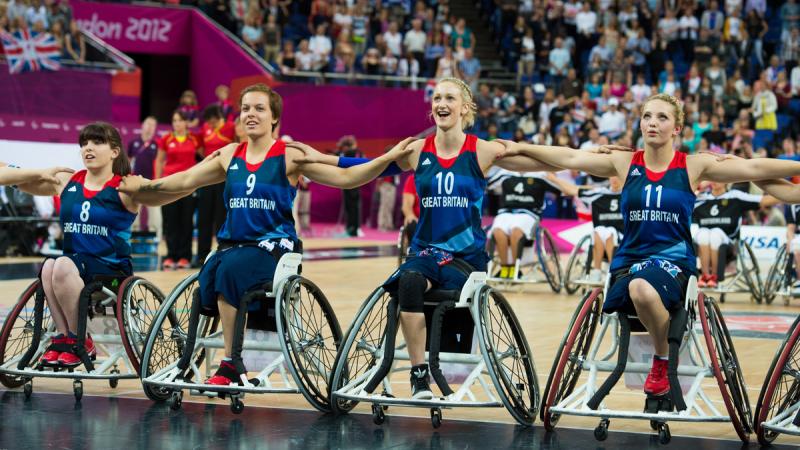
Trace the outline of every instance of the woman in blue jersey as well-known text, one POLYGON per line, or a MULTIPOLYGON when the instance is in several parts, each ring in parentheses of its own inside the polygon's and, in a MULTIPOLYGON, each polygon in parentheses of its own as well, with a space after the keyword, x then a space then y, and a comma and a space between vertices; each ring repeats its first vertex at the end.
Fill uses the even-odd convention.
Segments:
POLYGON ((642 106, 640 125, 644 140, 644 149, 634 152, 613 152, 609 154, 594 154, 566 148, 557 148, 500 141, 506 148, 506 154, 517 158, 521 155, 565 169, 584 171, 600 177, 619 176, 624 184, 621 201, 624 223, 624 237, 611 265, 612 281, 604 306, 605 312, 622 311, 636 314, 653 339, 655 350, 653 365, 644 387, 645 392, 651 395, 663 395, 670 391, 666 374, 667 370, 669 311, 679 307, 683 299, 689 276, 696 274, 696 261, 690 230, 696 185, 704 180, 726 183, 752 181, 786 177, 800 174, 800 163, 763 158, 750 160, 734 159, 717 160, 712 154, 689 155, 676 151, 674 145, 682 130, 684 117, 681 102, 671 95, 659 94, 650 97, 642 106))
POLYGON ((162 198, 181 193, 189 193, 200 187, 225 182, 224 195, 227 212, 226 220, 218 235, 220 249, 204 263, 199 276, 199 287, 203 314, 220 315, 225 345, 225 355, 216 374, 205 382, 214 385, 227 385, 238 382, 245 370, 240 361, 232 361, 232 343, 236 313, 241 299, 246 292, 271 281, 279 258, 284 252, 301 251, 292 216, 292 207, 299 177, 305 176, 314 181, 337 187, 350 188, 364 184, 379 175, 391 161, 405 154, 409 138, 372 162, 345 169, 322 164, 305 163, 302 144, 286 144, 273 136, 280 122, 282 107, 281 96, 264 84, 256 84, 243 89, 240 99, 240 119, 247 134, 246 142, 231 144, 218 150, 218 155, 208 162, 155 181, 134 177, 127 178, 119 190, 131 193, 133 198, 146 204, 164 202, 162 198))
MULTIPOLYGON (((56 174, 53 181, 21 183, 18 188, 35 195, 60 196, 61 204, 60 220, 64 235, 63 256, 55 259, 47 259, 42 266, 40 277, 50 312, 59 334, 53 337, 41 360, 44 366, 75 367, 81 363, 73 350, 77 335, 79 293, 94 275, 132 275, 129 240, 131 227, 140 205, 128 195, 116 191, 122 177, 130 173, 131 168, 118 131, 111 124, 96 122, 83 127, 79 136, 80 150, 85 169, 72 174, 64 172, 56 174)), ((87 336, 85 346, 87 352, 93 359, 97 352, 91 338, 87 336)))

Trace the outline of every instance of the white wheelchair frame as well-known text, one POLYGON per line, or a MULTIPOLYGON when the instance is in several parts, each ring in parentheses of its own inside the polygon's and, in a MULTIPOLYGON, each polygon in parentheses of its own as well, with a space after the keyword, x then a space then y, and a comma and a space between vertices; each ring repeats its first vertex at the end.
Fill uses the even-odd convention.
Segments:
MULTIPOLYGON (((699 319, 697 311, 702 315, 706 305, 702 304, 695 276, 690 277, 683 307, 688 311, 687 325, 683 332, 679 345, 671 345, 670 354, 675 353, 675 360, 680 353, 689 354, 689 361, 683 360, 676 364, 677 376, 691 378, 691 384, 682 397, 686 408, 680 410, 677 401, 670 411, 660 410, 656 413, 610 408, 606 406, 605 397, 623 374, 633 374, 648 375, 652 365, 647 362, 634 362, 629 351, 624 365, 618 368, 619 358, 614 358, 620 351, 622 345, 630 345, 620 339, 621 323, 617 313, 599 313, 600 306, 608 291, 611 276, 609 275, 602 290, 597 288, 586 296, 578 306, 572 323, 565 336, 551 372, 543 399, 541 414, 547 430, 553 429, 561 415, 597 417, 601 419, 594 436, 599 440, 606 440, 610 418, 649 420, 652 430, 658 430, 661 443, 669 443, 671 436, 667 422, 671 421, 694 422, 730 422, 733 414, 729 399, 723 395, 728 416, 715 405, 703 388, 703 382, 708 378, 715 378, 722 388, 716 356, 711 357, 706 353, 712 345, 709 337, 696 329, 699 319), (600 331, 589 341, 584 341, 590 345, 582 357, 570 354, 580 331, 575 329, 582 313, 591 314, 590 307, 596 307, 601 325, 600 331), (563 381, 571 375, 563 373, 569 363, 574 363, 579 372, 575 377, 572 390, 553 404, 563 381), (598 386, 598 379, 601 372, 613 373, 609 380, 612 385, 607 388, 598 386), (604 353, 600 352, 603 340, 610 333, 610 348, 604 353), (576 386, 582 368, 590 372, 586 381, 576 386), (595 394, 605 389, 606 395, 601 395, 599 402, 593 398, 595 394), (621 370, 616 380, 611 380, 617 370, 621 370), (560 371, 558 377, 553 387, 553 376, 560 371), (566 352, 565 345, 571 346, 566 352)), ((749 425, 744 423, 745 433, 739 433, 741 439, 747 443, 749 436, 749 425)), ((635 316, 625 316, 631 320, 635 316)))
MULTIPOLYGON (((487 242, 490 247, 489 251, 490 259, 487 270, 490 275, 486 280, 492 285, 502 290, 509 290, 516 288, 521 292, 526 285, 547 283, 555 293, 559 293, 563 285, 563 271, 561 267, 560 254, 550 232, 542 226, 540 217, 536 222, 531 231, 532 238, 530 244, 519 249, 519 254, 514 256, 515 278, 504 278, 492 276, 498 269, 496 261, 496 246, 492 232, 487 237, 487 242), (554 275, 546 273, 545 266, 550 256, 544 246, 543 238, 548 240, 555 253, 557 279, 552 279, 554 275), (521 269, 527 269, 521 274, 521 269)), ((527 240, 527 236, 522 238, 527 240)))
MULTIPOLYGON (((377 424, 382 424, 385 418, 384 410, 390 405, 429 408, 433 425, 436 429, 441 425, 442 409, 461 407, 506 407, 520 424, 530 425, 535 417, 539 399, 538 383, 532 356, 523 332, 507 302, 500 296, 507 310, 513 316, 511 326, 516 326, 516 344, 525 348, 508 348, 499 353, 487 343, 487 334, 492 333, 481 319, 485 314, 480 310, 489 308, 488 303, 492 292, 501 295, 486 284, 487 276, 485 272, 472 272, 461 290, 457 301, 446 309, 467 307, 474 323, 472 350, 469 354, 432 351, 426 351, 426 360, 431 361, 431 373, 441 388, 437 378, 438 363, 471 365, 468 373, 458 389, 449 394, 429 400, 395 396, 391 378, 394 374, 407 375, 411 367, 405 343, 387 348, 387 332, 389 317, 378 342, 367 342, 359 333, 363 324, 369 320, 370 314, 378 308, 385 308, 391 312, 394 299, 377 304, 390 296, 381 287, 372 293, 360 310, 346 336, 336 360, 334 374, 331 382, 334 413, 346 413, 359 401, 372 404, 373 421, 377 424), (530 378, 522 391, 529 389, 530 393, 512 391, 511 395, 532 395, 534 400, 527 411, 521 414, 507 390, 509 375, 499 360, 524 353, 527 357, 530 378), (372 360, 365 372, 356 374, 353 379, 347 380, 348 356, 351 349, 368 351, 372 356, 372 360), (386 375, 378 381, 382 365, 387 370, 386 375), (372 390, 367 386, 371 383, 375 384, 372 390), (383 393, 376 390, 382 387, 383 393)), ((426 301, 425 305, 441 305, 441 302, 426 301)), ((431 350, 435 346, 431 337, 431 350)), ((399 319, 393 326, 398 327, 399 319)))
POLYGON ((735 246, 734 253, 736 260, 733 270, 726 270, 733 261, 726 261, 725 279, 720 281, 717 287, 713 288, 706 287, 700 288, 701 292, 717 297, 724 303, 727 294, 747 293, 751 295, 751 300, 757 303, 762 303, 764 296, 762 279, 760 275, 760 268, 752 250, 748 243, 742 239, 737 239, 730 242, 728 245, 735 246), (753 275, 756 279, 752 279, 753 275))
MULTIPOLYGON (((284 309, 281 302, 286 298, 291 299, 291 289, 302 281, 310 283, 298 275, 302 257, 299 253, 286 253, 279 259, 273 278, 271 289, 265 293, 267 299, 275 298, 275 319, 277 326, 276 339, 267 341, 242 337, 240 351, 257 351, 278 353, 276 357, 258 372, 254 378, 248 379, 246 374, 242 374, 242 385, 216 386, 205 384, 200 380, 208 378, 216 367, 212 362, 216 361, 217 352, 225 349, 221 330, 215 329, 213 319, 205 316, 200 316, 197 330, 211 329, 211 334, 202 337, 198 333, 188 367, 184 370, 179 367, 179 359, 151 374, 149 366, 151 353, 157 339, 164 331, 160 330, 178 297, 197 279, 197 273, 180 282, 164 303, 165 307, 160 312, 149 335, 143 360, 142 381, 145 392, 151 399, 158 401, 168 400, 170 407, 175 410, 180 409, 184 390, 189 390, 190 394, 210 397, 230 398, 232 411, 237 414, 242 412, 244 406, 242 402, 245 393, 261 394, 272 393, 300 393, 316 408, 326 412, 330 408, 314 396, 328 393, 310 392, 301 380, 308 375, 296 367, 295 361, 298 357, 295 353, 304 353, 307 348, 320 344, 319 337, 297 337, 294 325, 301 323, 299 312, 295 310, 290 323, 284 324, 280 317, 284 309), (188 381, 184 379, 188 369, 194 381, 188 381), (199 368, 204 362, 205 370, 199 368)), ((330 374, 325 371, 322 361, 317 358, 314 362, 317 372, 325 374, 326 383, 330 374)), ((334 334, 342 335, 334 316, 336 327, 334 334)), ((247 313, 241 313, 241 317, 246 317, 247 313)), ((240 333, 247 333, 243 328, 240 333)))

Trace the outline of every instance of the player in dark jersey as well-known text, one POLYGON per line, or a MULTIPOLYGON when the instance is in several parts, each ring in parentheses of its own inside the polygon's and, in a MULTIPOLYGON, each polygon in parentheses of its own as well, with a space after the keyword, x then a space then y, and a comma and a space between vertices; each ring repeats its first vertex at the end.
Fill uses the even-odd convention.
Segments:
POLYGON ((377 177, 393 159, 403 155, 410 138, 400 143, 387 153, 368 163, 345 169, 322 164, 306 163, 303 152, 304 143, 285 143, 275 139, 275 131, 280 123, 282 104, 281 96, 264 84, 256 84, 243 89, 240 99, 240 117, 248 138, 240 144, 231 144, 220 149, 214 159, 163 179, 151 181, 136 177, 127 178, 121 189, 146 202, 159 202, 165 196, 183 193, 187 195, 199 187, 225 182, 224 196, 227 213, 225 222, 217 237, 220 244, 218 251, 204 263, 199 276, 199 287, 203 314, 220 315, 226 354, 216 374, 207 380, 207 384, 226 385, 238 382, 246 371, 241 361, 231 361, 235 318, 241 299, 245 293, 271 282, 280 254, 301 251, 292 216, 292 206, 299 177, 304 175, 316 182, 342 188, 351 188, 365 183, 377 177))
POLYGON ((608 187, 595 185, 589 186, 578 186, 565 180, 552 176, 550 179, 557 183, 565 195, 576 197, 591 207, 593 230, 592 239, 593 243, 592 250, 592 269, 589 275, 589 280, 595 282, 602 282, 602 264, 604 256, 612 262, 615 249, 623 235, 624 223, 621 207, 621 194, 622 184, 619 178, 615 176, 608 178, 608 187))
POLYGON ((624 311, 636 314, 653 339, 655 352, 652 369, 645 383, 645 392, 651 395, 661 395, 670 391, 666 374, 667 369, 669 312, 682 304, 689 276, 696 274, 696 263, 690 230, 691 217, 695 199, 694 191, 699 182, 704 180, 728 183, 789 177, 800 173, 800 163, 764 158, 748 160, 728 159, 720 161, 710 154, 687 155, 676 151, 673 145, 683 126, 683 108, 679 100, 664 93, 649 97, 642 107, 640 125, 645 143, 644 150, 633 152, 613 152, 609 154, 596 154, 565 148, 555 148, 502 141, 509 155, 526 155, 537 160, 566 169, 583 171, 599 176, 619 176, 624 182, 621 203, 625 224, 623 240, 611 264, 612 280, 604 305, 605 312, 624 311))
POLYGON ((533 230, 540 221, 545 204, 544 202, 546 193, 561 194, 559 187, 547 178, 544 172, 513 172, 505 171, 501 184, 502 191, 501 198, 501 206, 493 222, 490 232, 494 239, 501 266, 499 277, 513 279, 517 277, 515 270, 515 261, 523 237, 530 241, 534 239, 533 230))
MULTIPOLYGON (((80 131, 79 142, 85 169, 73 174, 58 174, 56 183, 21 183, 19 188, 35 195, 60 196, 61 207, 60 220, 64 234, 63 255, 56 259, 47 259, 42 266, 40 277, 50 311, 58 332, 42 357, 42 365, 74 367, 80 364, 80 360, 74 353, 73 346, 77 340, 78 306, 79 295, 85 284, 91 281, 95 275, 113 275, 126 276, 132 273, 130 254, 130 229, 140 206, 131 196, 116 191, 121 179, 131 171, 129 160, 123 149, 119 132, 110 124, 99 122, 87 125, 80 131)), ((86 351, 92 357, 96 352, 91 336, 87 336, 85 342, 86 351)))
POLYGON ((714 288, 724 276, 725 264, 719 265, 719 248, 724 244, 730 244, 738 239, 741 226, 742 218, 746 212, 755 210, 780 203, 777 199, 771 196, 749 194, 738 190, 728 190, 726 184, 711 182, 710 187, 710 192, 704 192, 697 196, 693 214, 692 235, 697 246, 701 265, 701 275, 698 281, 698 287, 707 287, 714 288))

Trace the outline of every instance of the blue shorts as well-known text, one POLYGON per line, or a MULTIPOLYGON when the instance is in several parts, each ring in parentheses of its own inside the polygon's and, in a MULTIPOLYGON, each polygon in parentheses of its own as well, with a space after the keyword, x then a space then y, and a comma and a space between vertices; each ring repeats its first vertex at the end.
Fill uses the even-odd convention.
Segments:
MULTIPOLYGON (((245 293, 260 287, 273 280, 274 273, 277 266, 277 261, 271 252, 256 246, 234 246, 216 252, 206 261, 201 270, 198 278, 203 314, 214 315, 218 314, 217 301, 218 295, 222 295, 226 302, 238 309, 241 300, 245 293)), ((249 304, 248 311, 254 311, 259 308, 259 302, 249 304)))
POLYGON ((63 256, 68 258, 73 261, 79 272, 79 274, 85 285, 87 285, 93 281, 95 276, 102 275, 118 276, 125 279, 133 274, 133 267, 130 259, 126 259, 117 264, 112 264, 102 260, 92 255, 82 254, 67 254, 63 256))
POLYGON ((688 279, 682 274, 675 278, 659 266, 651 266, 629 275, 626 271, 621 271, 613 278, 603 306, 603 311, 607 313, 618 311, 630 314, 636 314, 635 309, 629 295, 628 285, 633 279, 643 279, 656 289, 660 296, 662 303, 668 311, 672 311, 681 305, 684 300, 688 279))
MULTIPOLYGON (((466 282, 469 275, 452 263, 439 267, 434 256, 410 256, 390 277, 382 286, 389 292, 396 292, 399 278, 402 273, 408 271, 418 272, 431 282, 432 289, 455 290, 460 290, 466 282)), ((473 269, 478 271, 482 270, 485 271, 486 267, 473 269)))

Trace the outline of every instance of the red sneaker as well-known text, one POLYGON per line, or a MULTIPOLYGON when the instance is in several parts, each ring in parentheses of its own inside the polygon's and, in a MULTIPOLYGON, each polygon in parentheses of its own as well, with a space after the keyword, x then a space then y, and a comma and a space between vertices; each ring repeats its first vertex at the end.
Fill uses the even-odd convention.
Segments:
POLYGON ((174 260, 170 258, 165 258, 162 263, 162 269, 165 270, 172 270, 176 268, 176 264, 174 260))
POLYGON ((699 279, 697 283, 698 288, 703 288, 707 287, 707 283, 709 276, 705 274, 702 274, 699 279))
MULTIPOLYGON (((61 366, 70 367, 75 367, 81 364, 82 362, 78 356, 74 352, 73 347, 77 342, 77 338, 71 338, 67 337, 65 340, 67 345, 69 345, 70 349, 61 353, 58 358, 58 362, 61 366)), ((88 334, 85 343, 85 349, 91 360, 96 360, 96 348, 91 337, 88 334)))
POLYGON ((667 375, 668 361, 659 359, 654 356, 651 370, 644 384, 644 392, 649 395, 656 396, 662 396, 666 394, 670 391, 670 387, 667 375))
POLYGON ((239 374, 234 365, 230 362, 223 360, 214 375, 205 381, 205 384, 221 386, 227 386, 233 384, 239 384, 239 374))
POLYGON ((191 267, 191 263, 189 260, 185 258, 181 258, 177 263, 177 268, 180 269, 187 269, 191 267))
POLYGON ((51 344, 47 348, 40 360, 41 364, 47 366, 57 366, 60 354, 69 347, 66 344, 66 336, 60 334, 51 338, 51 344))
POLYGON ((718 279, 716 274, 712 275, 711 274, 707 282, 707 287, 712 288, 716 288, 718 285, 718 279))

